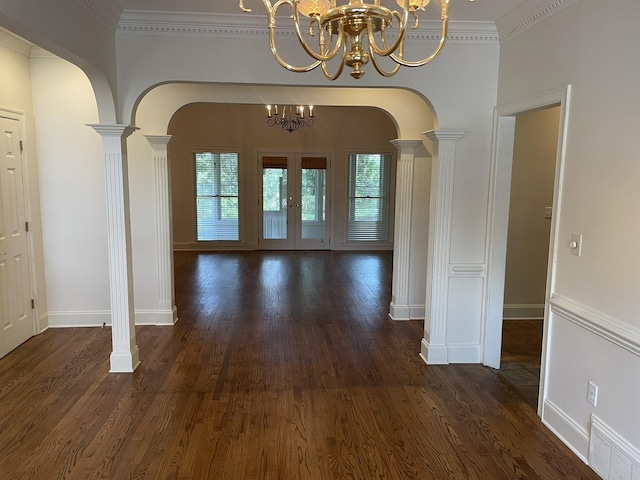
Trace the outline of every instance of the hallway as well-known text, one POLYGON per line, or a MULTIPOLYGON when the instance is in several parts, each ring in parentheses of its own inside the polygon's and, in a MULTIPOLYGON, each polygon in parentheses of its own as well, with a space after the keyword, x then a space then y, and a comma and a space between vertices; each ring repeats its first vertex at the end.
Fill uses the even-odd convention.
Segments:
POLYGON ((586 479, 598 477, 545 428, 522 396, 492 370, 479 365, 426 366, 419 357, 423 321, 393 322, 388 318, 392 252, 294 252, 176 253, 176 296, 180 319, 174 327, 137 327, 142 364, 134 374, 107 374, 111 340, 109 328, 48 330, 0 360, 0 452, 0 473, 10 479, 168 479, 438 479, 586 479))

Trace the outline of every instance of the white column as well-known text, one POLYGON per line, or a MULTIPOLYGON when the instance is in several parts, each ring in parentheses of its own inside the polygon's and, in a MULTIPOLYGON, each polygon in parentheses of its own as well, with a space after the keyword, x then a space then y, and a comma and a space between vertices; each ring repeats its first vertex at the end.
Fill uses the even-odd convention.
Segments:
POLYGON ((392 286, 392 297, 389 316, 393 320, 410 320, 409 290, 410 270, 411 226, 415 153, 415 149, 423 142, 419 140, 401 140, 397 139, 390 142, 398 149, 398 156, 396 172, 396 182, 395 205, 393 265, 392 286))
POLYGON ((137 129, 128 125, 114 124, 95 124, 91 125, 102 137, 104 154, 107 212, 108 244, 112 330, 112 353, 110 359, 112 373, 124 373, 133 372, 139 365, 139 351, 136 343, 134 309, 132 260, 128 173, 127 151, 126 138, 137 129))
POLYGON ((158 260, 158 310, 156 314, 156 325, 173 325, 177 320, 177 310, 175 305, 173 247, 171 211, 172 207, 171 196, 170 171, 170 162, 167 151, 167 145, 175 140, 174 136, 166 135, 145 135, 153 149, 154 162, 156 212, 158 260))
POLYGON ((421 347, 421 357, 429 364, 449 364, 446 340, 447 326, 448 278, 448 267, 450 259, 451 231, 453 203, 456 142, 467 132, 460 130, 433 130, 425 133, 426 137, 433 142, 429 230, 428 247, 427 280, 424 336, 421 347))

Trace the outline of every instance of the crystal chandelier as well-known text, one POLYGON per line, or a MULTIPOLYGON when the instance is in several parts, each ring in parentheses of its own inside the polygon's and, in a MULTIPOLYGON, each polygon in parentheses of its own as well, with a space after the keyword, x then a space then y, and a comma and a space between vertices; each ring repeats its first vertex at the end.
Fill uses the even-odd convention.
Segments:
MULTIPOLYGON (((449 4, 451 0, 438 0, 441 7, 441 32, 439 42, 434 51, 422 60, 412 61, 404 59, 404 43, 407 28, 417 29, 419 25, 418 11, 423 11, 431 0, 396 0, 402 11, 392 10, 381 5, 381 0, 373 0, 372 4, 362 0, 349 0, 347 4, 337 6, 337 0, 278 0, 273 4, 268 0, 262 0, 267 12, 270 47, 273 54, 278 63, 290 71, 301 73, 310 71, 320 66, 325 76, 332 81, 340 76, 345 65, 352 69, 350 75, 358 80, 366 73, 361 69, 370 60, 378 72, 386 78, 396 74, 401 66, 416 67, 425 65, 435 59, 442 50, 447 36, 449 4), (275 44, 276 14, 282 5, 288 5, 292 11, 291 16, 297 37, 305 52, 314 60, 308 66, 294 66, 285 61, 278 52, 275 44), (327 62, 339 56, 343 58, 334 74, 328 71, 327 62), (380 63, 379 57, 390 57, 396 64, 389 70, 384 70, 380 63), (308 34, 303 34, 302 23, 305 17, 309 19, 308 34), (313 36, 317 39, 317 47, 312 47, 309 42, 313 36)), ((247 13, 252 10, 244 7, 244 0, 239 0, 239 8, 247 13)))
POLYGON ((291 106, 284 106, 280 109, 283 113, 279 114, 278 105, 275 105, 273 109, 271 105, 267 105, 267 123, 269 127, 278 125, 290 133, 306 126, 311 127, 314 123, 314 117, 313 106, 311 105, 307 107, 303 106, 289 107, 291 106), (308 107, 308 114, 305 119, 305 111, 308 107))

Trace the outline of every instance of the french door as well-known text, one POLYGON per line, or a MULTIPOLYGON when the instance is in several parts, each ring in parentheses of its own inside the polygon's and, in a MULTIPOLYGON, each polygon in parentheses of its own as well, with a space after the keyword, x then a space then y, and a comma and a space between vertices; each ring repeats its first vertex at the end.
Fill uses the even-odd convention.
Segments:
POLYGON ((261 211, 259 229, 260 233, 259 242, 260 249, 294 250, 299 249, 312 250, 330 249, 330 242, 328 224, 329 211, 328 200, 329 155, 308 154, 260 154, 259 158, 261 175, 260 190, 259 194, 261 211))
POLYGON ((23 184, 19 127, 19 121, 0 116, 0 358, 34 335, 33 316, 31 306, 31 287, 25 217, 25 202, 23 184))

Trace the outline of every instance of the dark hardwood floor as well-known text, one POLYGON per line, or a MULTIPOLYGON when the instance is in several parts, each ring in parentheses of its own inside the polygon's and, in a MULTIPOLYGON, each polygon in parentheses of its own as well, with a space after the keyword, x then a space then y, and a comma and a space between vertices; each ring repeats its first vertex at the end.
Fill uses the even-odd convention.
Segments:
POLYGON ((180 320, 174 327, 137 327, 142 364, 134 374, 109 374, 110 328, 50 330, 32 339, 0 361, 0 479, 30 479, 231 479, 364 479, 592 479, 599 478, 540 423, 533 409, 514 388, 491 369, 478 365, 426 366, 419 357, 423 321, 394 322, 389 319, 391 253, 289 252, 206 253, 176 253, 176 290, 180 320))
POLYGON ((543 325, 543 320, 503 320, 503 332, 500 377, 511 383, 524 397, 533 408, 537 408, 539 387, 542 345, 543 325))

